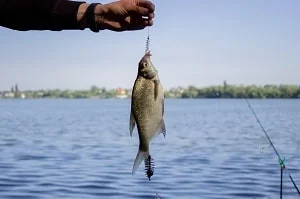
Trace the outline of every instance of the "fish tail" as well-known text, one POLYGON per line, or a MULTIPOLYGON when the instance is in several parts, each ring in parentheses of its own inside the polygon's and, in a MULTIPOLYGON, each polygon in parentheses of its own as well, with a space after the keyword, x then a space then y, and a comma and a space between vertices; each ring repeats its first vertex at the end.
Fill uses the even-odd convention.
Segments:
POLYGON ((145 161, 149 156, 149 151, 141 151, 139 148, 138 154, 137 152, 136 158, 134 162, 132 173, 133 175, 135 172, 138 168, 143 160, 145 161))

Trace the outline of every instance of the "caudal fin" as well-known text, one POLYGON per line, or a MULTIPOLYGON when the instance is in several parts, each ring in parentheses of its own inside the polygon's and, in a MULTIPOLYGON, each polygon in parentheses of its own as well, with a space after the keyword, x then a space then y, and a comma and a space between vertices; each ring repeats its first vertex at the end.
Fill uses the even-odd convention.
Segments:
POLYGON ((134 162, 132 173, 133 175, 138 168, 143 160, 145 161, 149 156, 149 151, 146 152, 139 150, 137 154, 136 158, 134 162))

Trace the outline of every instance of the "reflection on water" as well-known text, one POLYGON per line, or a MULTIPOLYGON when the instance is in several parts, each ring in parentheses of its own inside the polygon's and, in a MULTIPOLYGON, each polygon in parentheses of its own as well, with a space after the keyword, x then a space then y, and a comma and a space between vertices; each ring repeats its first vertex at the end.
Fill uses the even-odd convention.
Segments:
MULTIPOLYGON (((165 103, 165 116, 167 132, 166 138, 159 136, 151 144, 151 154, 155 161, 155 172, 150 181, 146 178, 143 167, 139 168, 135 175, 131 174, 133 163, 138 147, 138 137, 136 129, 131 139, 128 128, 130 100, 0 100, 0 171, 0 198, 141 198, 252 198, 278 198, 280 186, 280 169, 277 158, 244 100, 171 100, 167 99, 165 103)), ((257 113, 280 154, 285 157, 287 166, 298 186, 300 186, 300 158, 299 154, 300 138, 300 100, 249 100, 257 113)), ((284 198, 297 198, 297 193, 285 172, 283 190, 284 198)))

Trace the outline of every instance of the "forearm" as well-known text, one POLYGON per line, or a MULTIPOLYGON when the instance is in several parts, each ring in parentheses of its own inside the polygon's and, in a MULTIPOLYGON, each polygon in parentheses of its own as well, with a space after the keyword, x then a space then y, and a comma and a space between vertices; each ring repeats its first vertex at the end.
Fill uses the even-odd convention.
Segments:
POLYGON ((0 0, 0 25, 12 29, 24 31, 27 30, 52 30, 57 31, 67 29, 80 29, 84 28, 85 24, 84 23, 83 14, 87 6, 84 2, 79 2, 64 0, 0 0))

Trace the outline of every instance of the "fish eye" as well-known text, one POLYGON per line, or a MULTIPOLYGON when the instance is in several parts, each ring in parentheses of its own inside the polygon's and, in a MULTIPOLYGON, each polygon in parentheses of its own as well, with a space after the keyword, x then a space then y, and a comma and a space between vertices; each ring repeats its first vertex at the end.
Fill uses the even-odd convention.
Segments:
POLYGON ((148 64, 145 62, 143 63, 143 67, 147 67, 148 64))

